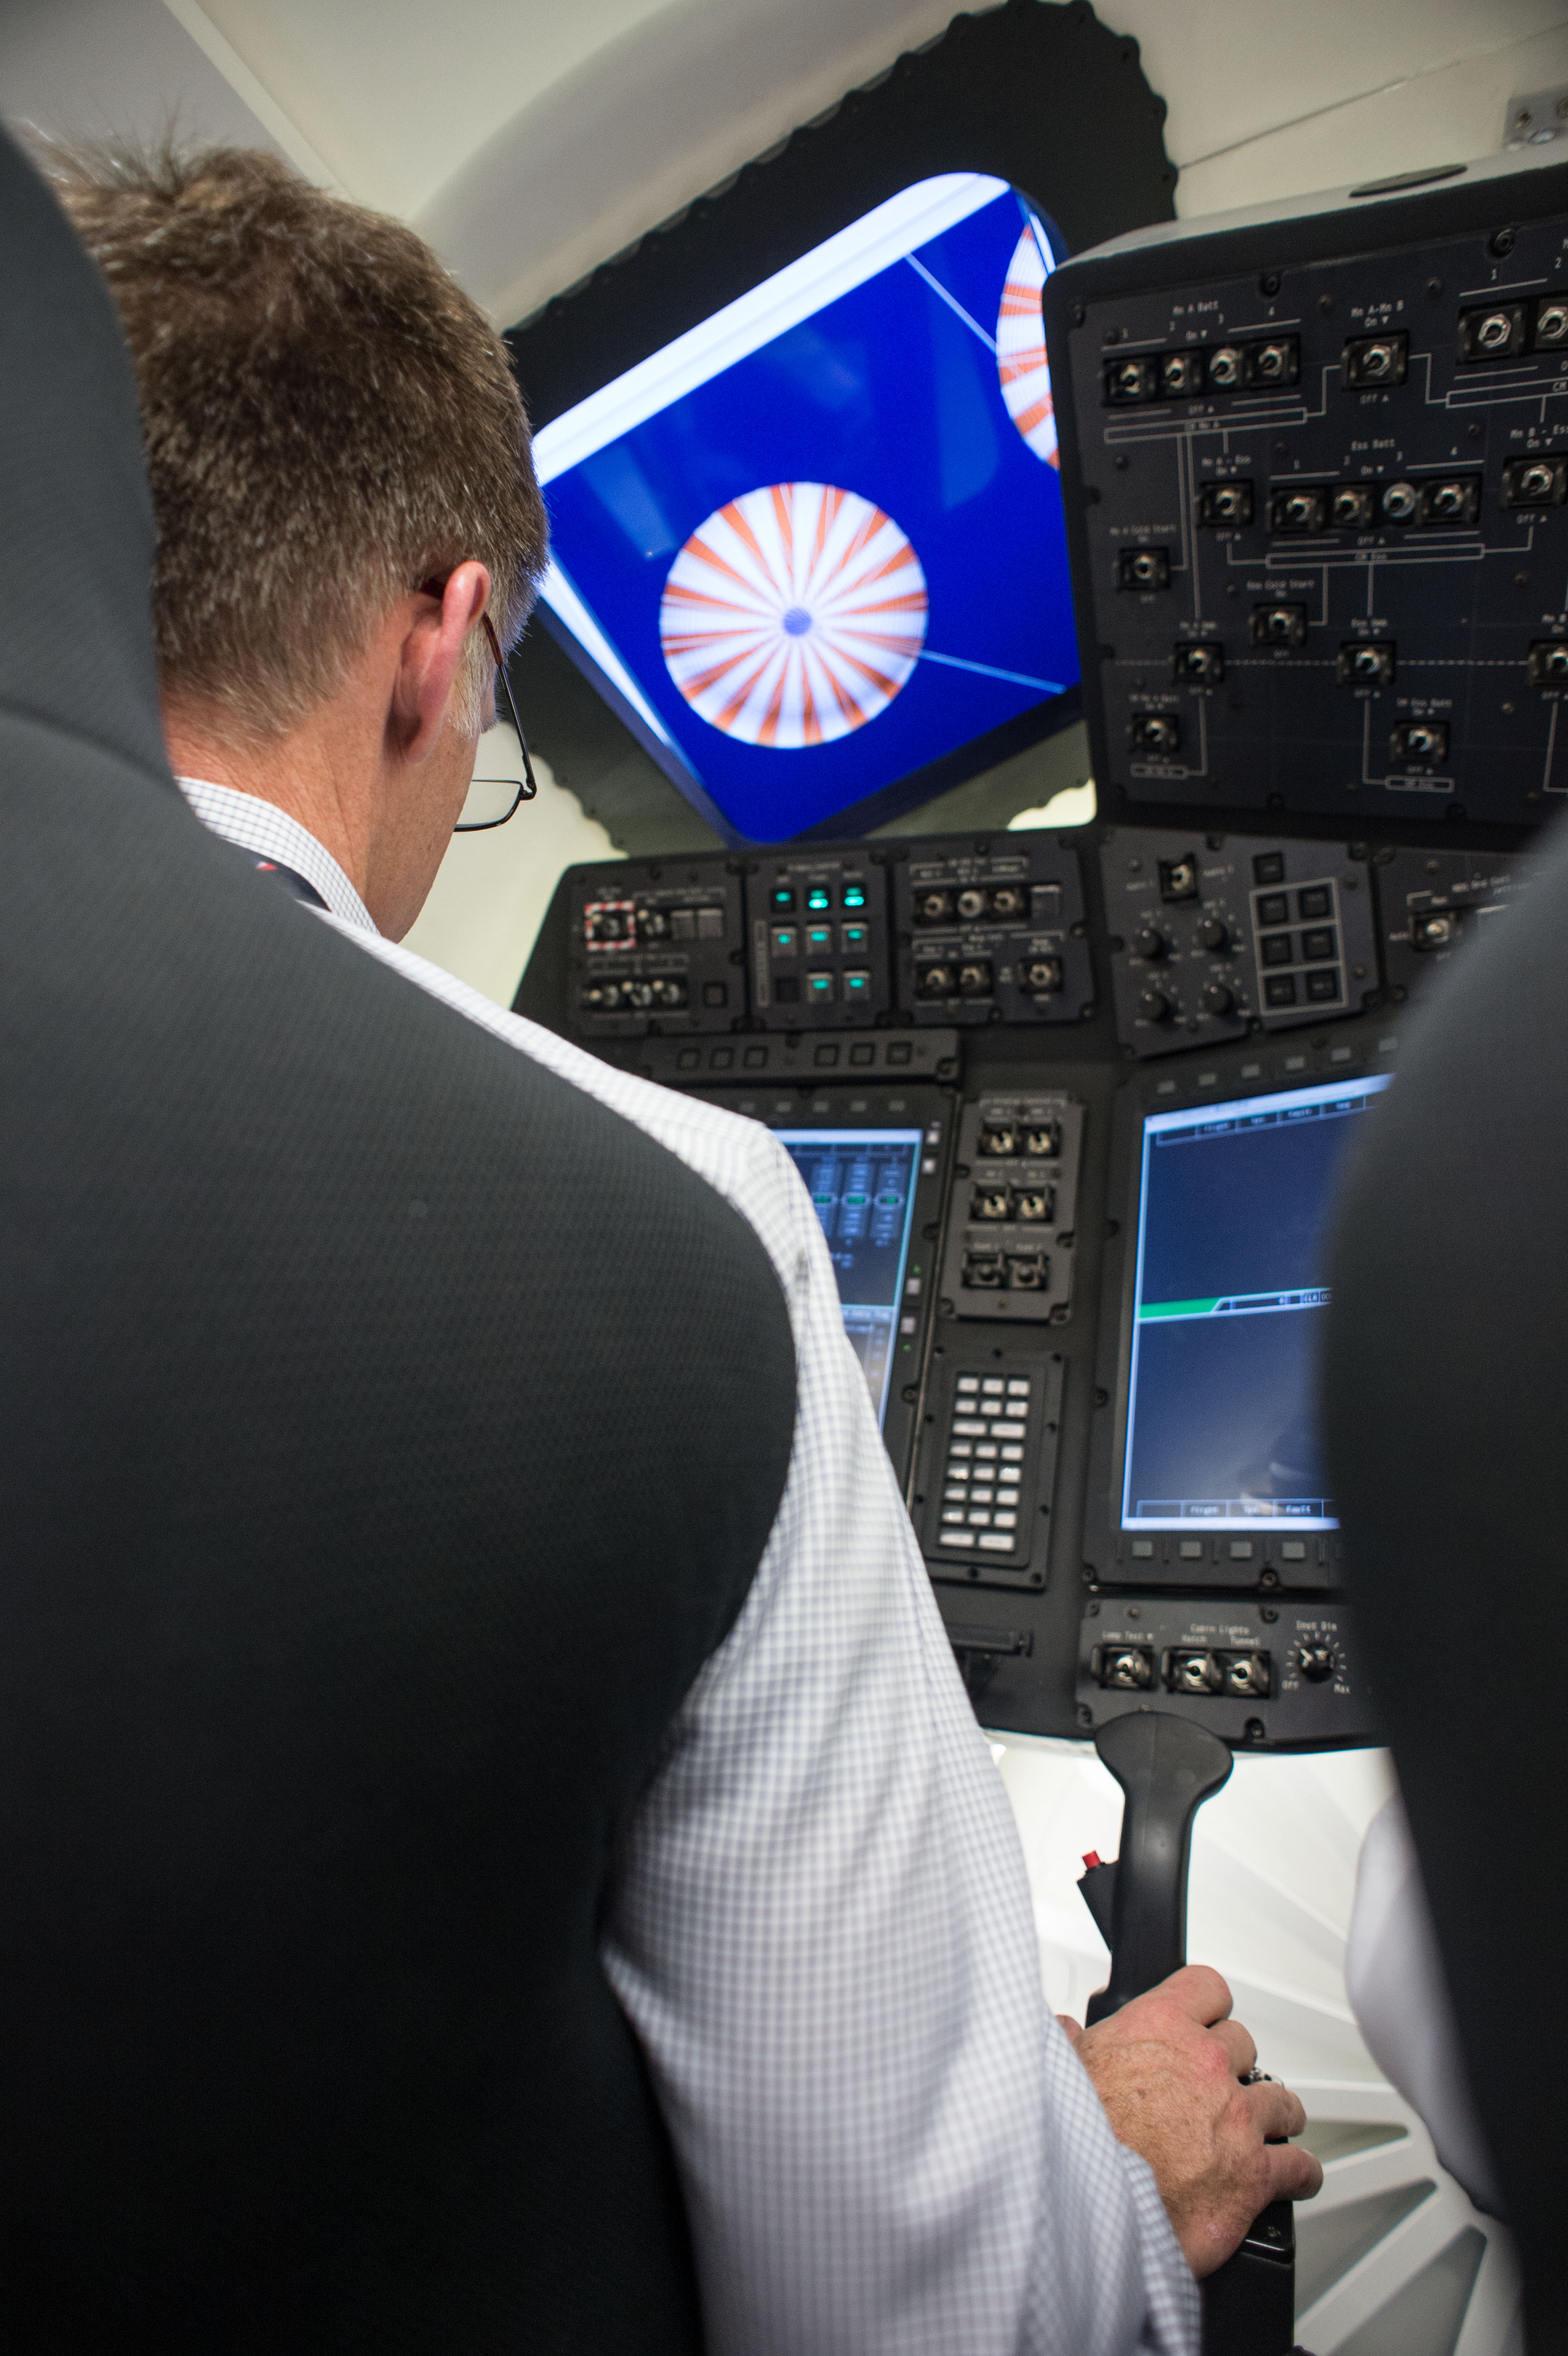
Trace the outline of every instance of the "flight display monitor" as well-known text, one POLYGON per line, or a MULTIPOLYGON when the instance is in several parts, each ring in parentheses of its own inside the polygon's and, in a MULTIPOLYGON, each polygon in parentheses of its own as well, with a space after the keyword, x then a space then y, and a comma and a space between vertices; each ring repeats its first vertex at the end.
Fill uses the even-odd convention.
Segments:
POLYGON ((545 425, 533 444, 551 519, 553 559, 541 591, 551 624, 683 790, 731 841, 784 841, 933 769, 951 783, 1012 747, 1008 727, 1037 736, 1079 678, 1040 296, 1056 255, 1048 225, 1004 180, 967 171, 921 180, 881 204, 545 425))
POLYGON ((1121 1523, 1125 1530, 1265 1529, 1282 1523, 1317 1531, 1338 1526, 1315 1424, 1315 1360, 1328 1294, 1324 1282, 1325 1222, 1339 1163, 1388 1077, 1374 1076, 1148 1115, 1143 1121, 1125 1450, 1122 1471, 1121 1523))
POLYGON ((880 1426, 885 1424, 924 1131, 918 1125, 906 1128, 780 1128, 773 1132, 792 1156, 812 1198, 835 1268, 846 1330, 861 1365, 880 1426))

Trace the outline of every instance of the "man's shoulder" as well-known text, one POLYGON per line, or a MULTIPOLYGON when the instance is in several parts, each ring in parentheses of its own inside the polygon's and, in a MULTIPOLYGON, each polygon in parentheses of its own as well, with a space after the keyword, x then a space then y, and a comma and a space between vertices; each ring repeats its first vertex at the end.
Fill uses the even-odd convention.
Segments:
POLYGON ((331 926, 405 979, 630 1122, 676 1155, 741 1212, 757 1232, 789 1291, 801 1280, 802 1237, 816 1224, 791 1157, 759 1122, 617 1068, 531 1021, 503 1009, 472 987, 415 953, 321 912, 317 920, 331 926))

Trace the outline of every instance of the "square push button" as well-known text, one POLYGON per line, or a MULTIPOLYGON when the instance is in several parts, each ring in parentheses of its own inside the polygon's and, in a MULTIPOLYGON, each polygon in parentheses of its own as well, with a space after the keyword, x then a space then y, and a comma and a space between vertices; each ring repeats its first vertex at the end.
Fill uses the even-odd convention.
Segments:
POLYGON ((697 937, 703 939, 721 939, 724 934, 724 911, 719 907, 703 907, 697 912, 697 937))
POLYGON ((1253 1555, 1253 1542, 1248 1539, 1231 1540, 1229 1547, 1229 1558, 1234 1562, 1252 1561, 1253 1555))
POLYGON ((705 1007, 722 1010, 728 1003, 728 984, 710 981, 704 985, 703 1001, 705 1007))
POLYGON ((678 1069, 688 1071, 697 1069, 700 1062, 700 1052, 694 1047, 681 1050, 677 1058, 678 1069))
POLYGON ((1298 1539, 1282 1541, 1279 1549, 1281 1559, 1287 1562, 1306 1562, 1307 1550, 1306 1541, 1298 1539))
POLYGON ((1282 926, 1289 922, 1288 896, 1282 893, 1261 895, 1257 904, 1257 920, 1260 926, 1282 926))
POLYGON ((1204 1559, 1205 1547, 1201 1540, 1192 1539, 1184 1539, 1179 1542, 1178 1551, 1179 1559, 1186 1561, 1199 1561, 1204 1559))
POLYGON ((1132 1558, 1139 1560, 1152 1559, 1155 1553, 1154 1542, 1147 1538, 1136 1538, 1131 1542, 1130 1552, 1132 1558))
POLYGON ((837 1044, 818 1044, 815 1051, 814 1061, 816 1067, 823 1068, 836 1066, 839 1060, 839 1049, 837 1044))
POLYGON ((872 1065, 875 1059, 875 1048, 869 1044, 859 1044, 851 1047, 848 1059, 851 1066, 865 1066, 872 1065))
POLYGON ((1273 885, 1284 883, 1285 859, 1282 851, 1270 851, 1254 855, 1253 863, 1254 883, 1260 886, 1273 885))
POLYGON ((770 907, 775 915, 793 915, 796 906, 796 894, 792 886, 781 885, 773 888, 770 894, 770 907))
POLYGON ((909 1042, 895 1042, 888 1046, 885 1063, 891 1067, 908 1066, 912 1059, 912 1047, 909 1042))
POLYGON ((1265 980, 1264 991, 1265 1006, 1272 1010, 1292 1007, 1297 1002, 1295 979, 1291 976, 1270 975, 1265 980))
POLYGON ((764 1047, 749 1047, 743 1051, 743 1066, 748 1069, 760 1069, 766 1066, 768 1050, 764 1047))
POLYGON ((820 1004, 831 1002, 835 995, 835 977, 831 971, 816 971, 807 976, 806 993, 808 1002, 820 1004))
POLYGON ((1326 885, 1317 885, 1302 889, 1298 894, 1299 916, 1303 921, 1310 922, 1326 918, 1331 914, 1329 888, 1326 885))
POLYGON ((842 976, 845 1000, 851 1002, 869 999, 871 990, 871 976, 868 969, 845 969, 842 976))
POLYGON ((1288 932, 1265 934, 1259 941, 1260 959, 1265 968, 1287 967, 1293 962, 1292 937, 1288 932))
POLYGON ((1320 969, 1309 972, 1306 978, 1307 997, 1310 1003, 1331 1003, 1337 1001, 1341 992, 1338 969, 1320 969))
POLYGON ((1303 960, 1309 963, 1330 961, 1337 955, 1335 929, 1331 926, 1318 926, 1306 931, 1302 937, 1302 949, 1303 960))
POLYGON ((831 906, 830 894, 825 886, 816 886, 809 888, 806 897, 806 905, 808 912, 815 914, 827 912, 831 906))

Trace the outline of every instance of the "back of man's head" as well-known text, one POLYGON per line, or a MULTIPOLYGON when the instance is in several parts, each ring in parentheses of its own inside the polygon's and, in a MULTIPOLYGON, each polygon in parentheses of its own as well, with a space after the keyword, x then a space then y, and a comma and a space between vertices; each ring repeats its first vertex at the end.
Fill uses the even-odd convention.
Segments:
MULTIPOLYGON (((56 190, 114 294, 138 376, 158 534, 153 613, 164 697, 201 714, 208 732, 240 747, 282 736, 333 692, 384 613, 408 592, 474 558, 491 573, 490 615, 503 645, 521 627, 544 562, 547 531, 522 408, 498 336, 422 241, 401 224, 316 190, 268 154, 216 148, 184 159, 171 151, 55 159, 56 190)), ((475 631, 473 684, 477 694, 485 652, 475 631)))

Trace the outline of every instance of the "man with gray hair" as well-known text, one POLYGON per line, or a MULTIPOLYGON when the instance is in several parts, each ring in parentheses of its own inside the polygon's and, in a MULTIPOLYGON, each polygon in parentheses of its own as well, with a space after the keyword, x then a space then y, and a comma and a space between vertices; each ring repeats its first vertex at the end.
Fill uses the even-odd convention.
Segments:
MULTIPOLYGON (((834 1280, 813 1210, 781 1151, 756 1126, 614 1072, 400 950, 463 807, 496 665, 520 628, 544 562, 545 527, 520 405, 495 333, 410 231, 310 189, 269 157, 225 153, 59 170, 56 187, 117 300, 139 379, 158 535, 153 605, 167 744, 196 813, 368 952, 656 1142, 738 1212, 771 1262, 795 1350, 794 1427, 780 1433, 788 1468, 765 1544, 667 1721, 654 1773, 608 1795, 615 1838, 562 1859, 656 2094, 682 2194, 705 2346, 716 2356, 1035 2356, 1193 2348, 1198 2275, 1219 2265, 1267 2201, 1316 2190, 1317 2162, 1281 2140, 1303 2126, 1300 2103, 1275 2083, 1245 2083, 1256 2053, 1217 1974, 1194 1966, 1086 2034, 1053 2022, 1042 2004, 1028 1886, 1005 1795, 966 1700, 839 1316, 834 1280)), ((615 1598, 640 1569, 583 1539, 581 1642, 604 1651, 603 1710, 636 1690, 644 1665, 614 1649, 615 1598)), ((599 1383, 610 1428, 635 1426, 655 1368, 606 1345, 599 1383)), ((694 2351, 697 2327, 651 2297, 613 2345, 694 2351)), ((574 2049, 580 1989, 551 2010, 496 2027, 496 2039, 574 2049)), ((563 2166, 604 2148, 614 2110, 587 2080, 563 2166)), ((549 1730, 551 1775, 572 1779, 573 1729, 549 1730)), ((530 1216, 528 1167, 496 1170, 530 1216)), ((518 1530, 518 1584, 527 1592, 530 1532, 518 1530)), ((664 1526, 664 1499, 648 1495, 650 1547, 664 1526)))

